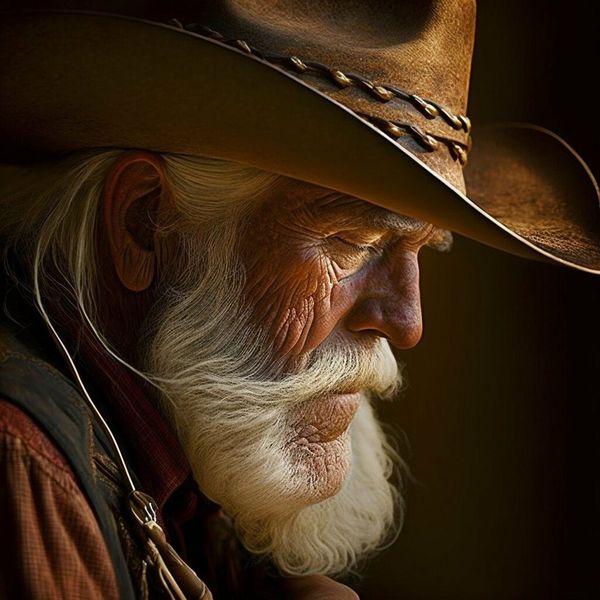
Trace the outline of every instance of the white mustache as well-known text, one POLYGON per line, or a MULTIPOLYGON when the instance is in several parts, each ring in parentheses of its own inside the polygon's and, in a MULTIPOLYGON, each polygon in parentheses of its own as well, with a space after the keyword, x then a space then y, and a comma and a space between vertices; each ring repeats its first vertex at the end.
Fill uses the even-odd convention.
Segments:
MULTIPOLYGON (((305 367, 299 372, 285 375, 279 379, 248 378, 244 376, 236 377, 229 373, 225 382, 220 376, 211 381, 211 376, 204 371, 198 374, 197 386, 201 388, 204 395, 213 393, 223 399, 226 406, 229 401, 230 411, 247 410, 252 406, 267 408, 274 408, 283 404, 299 403, 334 392, 363 391, 370 395, 385 399, 392 397, 402 384, 401 373, 388 342, 381 337, 368 345, 352 346, 333 343, 318 349, 311 355, 305 367)), ((194 380, 190 377, 188 383, 194 380)))
POLYGON ((308 362, 305 373, 299 376, 310 380, 314 379, 316 386, 320 381, 326 386, 323 392, 368 391, 378 396, 388 397, 396 392, 401 384, 401 372, 387 340, 378 338, 370 343, 352 346, 336 343, 317 349, 308 362))

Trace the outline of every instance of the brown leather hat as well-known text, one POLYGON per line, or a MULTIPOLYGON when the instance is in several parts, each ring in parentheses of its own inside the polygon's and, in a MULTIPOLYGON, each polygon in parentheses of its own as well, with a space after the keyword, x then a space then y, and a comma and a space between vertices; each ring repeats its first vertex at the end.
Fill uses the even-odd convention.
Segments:
MULTIPOLYGON (((169 3, 168 11, 151 2, 118 3, 120 15, 71 11, 42 11, 6 14, 0 24, 0 160, 4 162, 0 176, 7 180, 27 162, 84 149, 105 147, 136 148, 230 159, 328 187, 435 224, 521 256, 556 261, 591 273, 600 273, 600 219, 598 187, 590 171, 574 151, 556 135, 537 127, 516 124, 472 132, 466 109, 475 20, 473 0, 278 0, 224 0, 199 3, 169 3)), ((97 10, 115 9, 109 3, 92 3, 97 10)))

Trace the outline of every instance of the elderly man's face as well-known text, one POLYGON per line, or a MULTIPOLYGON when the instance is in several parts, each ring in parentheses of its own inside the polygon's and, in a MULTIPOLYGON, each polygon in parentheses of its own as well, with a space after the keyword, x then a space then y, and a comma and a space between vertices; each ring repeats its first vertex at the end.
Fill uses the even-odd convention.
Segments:
MULTIPOLYGON (((373 413, 372 400, 392 396, 400 383, 399 371, 389 343, 404 350, 417 343, 422 332, 418 275, 418 252, 424 245, 445 246, 447 233, 366 203, 307 183, 281 178, 259 197, 250 198, 243 213, 233 211, 200 226, 189 225, 174 232, 179 250, 157 248, 159 275, 155 285, 159 300, 147 320, 143 367, 159 382, 165 414, 171 419, 202 491, 232 515, 242 540, 251 550, 268 554, 287 573, 340 572, 383 542, 398 521, 398 491, 389 478, 397 460, 373 413)), ((140 179, 133 171, 131 184, 115 175, 114 197, 140 194, 140 179)), ((122 227, 119 215, 111 221, 110 198, 107 223, 122 227)), ((152 190, 157 184, 145 168, 143 176, 152 190)), ((151 255, 147 249, 139 248, 140 260, 151 255)), ((132 273, 148 273, 134 264, 132 273)), ((128 261, 136 255, 128 248, 128 261)))
MULTIPOLYGON (((382 337, 398 349, 408 349, 419 341, 422 330, 419 284, 418 252, 425 245, 437 246, 445 243, 447 234, 428 224, 394 214, 365 202, 300 181, 288 180, 262 202, 251 217, 240 247, 247 278, 245 291, 252 306, 254 322, 267 330, 274 360, 293 372, 301 369, 313 352, 323 344, 334 342, 337 346, 354 347, 371 343, 382 337)), ((320 484, 317 498, 321 499, 338 491, 346 474, 347 463, 343 459, 345 449, 342 445, 333 443, 346 433, 360 401, 362 389, 350 386, 332 390, 326 395, 307 401, 296 410, 289 426, 298 444, 305 444, 309 456, 318 450, 321 460, 315 463, 313 476, 320 484)))

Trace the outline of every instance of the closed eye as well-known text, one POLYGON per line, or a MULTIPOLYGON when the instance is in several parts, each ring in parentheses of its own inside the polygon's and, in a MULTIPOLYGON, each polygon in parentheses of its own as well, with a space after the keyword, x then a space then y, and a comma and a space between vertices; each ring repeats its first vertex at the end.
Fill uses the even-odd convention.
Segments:
POLYGON ((366 252, 377 249, 373 244, 369 244, 352 242, 339 236, 330 236, 326 240, 341 243, 346 246, 357 251, 366 252))
POLYGON ((360 240, 355 241, 338 235, 325 237, 325 244, 326 252, 335 265, 344 271, 355 271, 361 268, 375 257, 380 254, 381 250, 378 246, 371 243, 367 243, 360 240))

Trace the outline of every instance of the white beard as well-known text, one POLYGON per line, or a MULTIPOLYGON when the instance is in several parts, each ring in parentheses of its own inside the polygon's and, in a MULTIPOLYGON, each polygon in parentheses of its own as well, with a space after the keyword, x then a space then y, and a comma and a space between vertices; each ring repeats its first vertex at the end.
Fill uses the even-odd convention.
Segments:
POLYGON ((252 553, 268 554, 281 571, 288 574, 338 574, 354 567, 358 561, 382 546, 396 534, 402 521, 403 505, 397 488, 388 480, 400 461, 386 440, 371 408, 369 396, 389 397, 397 387, 400 379, 396 362, 386 341, 380 338, 351 348, 332 339, 316 350, 299 373, 281 375, 281 368, 273 364, 265 337, 235 300, 239 298, 243 280, 232 253, 226 254, 223 248, 232 248, 232 224, 201 249, 195 248, 192 255, 205 257, 199 266, 191 260, 181 269, 181 281, 171 282, 167 305, 155 314, 147 360, 149 373, 162 389, 164 411, 172 422, 202 492, 219 505, 233 518, 239 538, 252 553), (349 386, 365 390, 350 429, 322 451, 333 453, 345 475, 330 497, 323 500, 318 488, 327 483, 315 469, 312 455, 289 443, 293 435, 289 427, 289 413, 303 402, 349 386))

